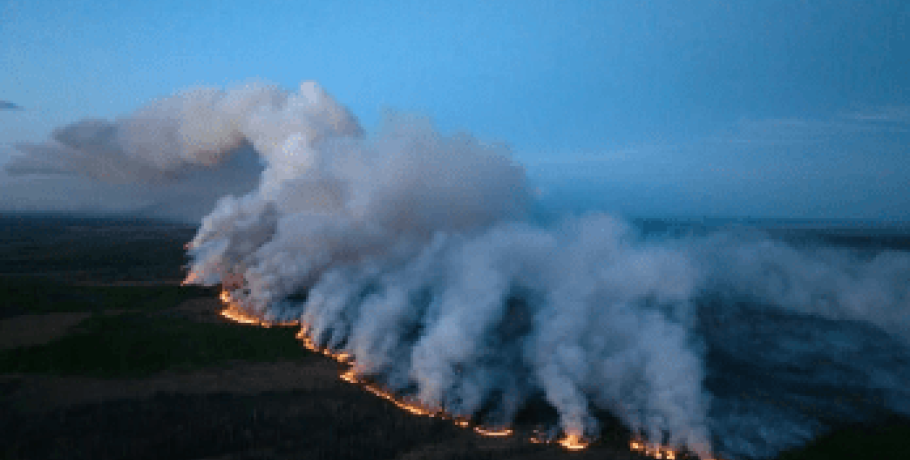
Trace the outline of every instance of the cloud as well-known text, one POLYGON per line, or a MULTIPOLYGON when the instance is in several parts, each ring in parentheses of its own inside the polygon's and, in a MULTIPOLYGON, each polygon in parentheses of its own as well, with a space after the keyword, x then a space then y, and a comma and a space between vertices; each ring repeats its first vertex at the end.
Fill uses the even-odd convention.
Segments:
POLYGON ((0 110, 23 110, 23 107, 20 106, 14 103, 7 101, 0 100, 0 110))
POLYGON ((728 131, 711 138, 711 142, 724 143, 746 143, 760 145, 786 145, 815 144, 876 136, 897 136, 910 134, 910 107, 888 106, 863 111, 845 112, 826 118, 792 118, 742 119, 728 131))

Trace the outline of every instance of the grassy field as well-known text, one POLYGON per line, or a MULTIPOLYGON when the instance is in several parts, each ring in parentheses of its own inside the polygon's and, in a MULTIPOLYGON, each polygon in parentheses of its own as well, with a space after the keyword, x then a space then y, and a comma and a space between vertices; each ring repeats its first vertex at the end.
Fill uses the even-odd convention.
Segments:
MULTIPOLYGON (((176 285, 182 275, 183 245, 192 235, 192 228, 130 220, 18 217, 0 218, 0 332, 18 339, 0 347, 0 459, 266 458, 363 459, 643 459, 625 448, 629 434, 615 422, 605 421, 604 441, 580 453, 568 453, 554 446, 533 445, 522 440, 483 438, 443 420, 411 416, 390 404, 338 379, 339 364, 301 348, 293 328, 259 328, 229 323, 218 316, 214 290, 176 285)), ((780 460, 815 459, 906 459, 901 440, 910 435, 910 422, 896 418, 865 426, 847 427, 798 450, 780 455, 780 460)), ((531 424, 549 408, 530 408, 521 415, 521 422, 531 424)))
POLYGON ((271 330, 228 324, 200 323, 172 317, 142 313, 125 313, 121 314, 97 314, 79 324, 73 332, 49 343, 27 347, 20 347, 0 352, 0 373, 48 373, 60 375, 81 375, 112 378, 142 377, 166 370, 189 370, 203 366, 222 364, 233 360, 262 361, 305 359, 309 356, 294 339, 295 331, 284 328, 271 330))

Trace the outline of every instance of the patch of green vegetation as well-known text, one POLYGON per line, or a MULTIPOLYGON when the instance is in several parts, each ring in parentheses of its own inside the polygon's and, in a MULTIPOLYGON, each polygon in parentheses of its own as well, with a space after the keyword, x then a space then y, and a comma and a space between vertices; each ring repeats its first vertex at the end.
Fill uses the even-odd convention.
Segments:
POLYGON ((296 330, 292 328, 254 328, 233 324, 199 323, 180 318, 151 316, 131 313, 119 315, 96 315, 80 324, 76 332, 44 345, 17 348, 0 352, 0 372, 47 373, 70 375, 87 375, 103 377, 129 377, 144 376, 166 370, 185 370, 233 360, 258 361, 297 360, 311 356, 294 337, 296 330))
POLYGON ((0 216, 0 274, 35 274, 64 273, 85 275, 87 279, 102 279, 110 281, 178 279, 182 277, 181 265, 187 263, 183 245, 193 237, 195 229, 189 226, 143 219, 124 218, 114 219, 51 215, 0 216))
POLYGON ((780 455, 778 460, 853 460, 857 459, 900 460, 910 458, 906 441, 910 436, 910 420, 903 418, 894 417, 886 421, 872 425, 847 428, 838 430, 815 440, 807 446, 789 451, 780 455))
POLYGON ((173 307, 185 300, 200 297, 214 297, 214 290, 207 288, 184 286, 72 286, 51 279, 35 277, 0 277, 0 317, 11 316, 22 314, 34 314, 58 312, 95 311, 122 309, 158 310, 173 307))

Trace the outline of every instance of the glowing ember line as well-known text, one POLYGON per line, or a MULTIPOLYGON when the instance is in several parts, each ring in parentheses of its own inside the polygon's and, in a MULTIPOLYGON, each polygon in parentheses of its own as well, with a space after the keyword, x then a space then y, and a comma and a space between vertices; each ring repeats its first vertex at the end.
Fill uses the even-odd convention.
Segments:
POLYGON ((291 321, 281 322, 265 321, 243 309, 232 297, 228 291, 222 290, 219 296, 220 300, 225 304, 225 308, 220 313, 220 315, 230 320, 238 323, 259 326, 267 328, 275 326, 284 327, 298 326, 300 321, 291 321))
POLYGON ((676 460, 679 456, 678 452, 671 448, 670 447, 654 444, 649 445, 643 441, 635 439, 635 440, 630 441, 630 450, 638 452, 656 459, 665 460, 676 460))
POLYGON ((481 435, 491 437, 505 437, 513 435, 513 430, 507 428, 497 429, 489 428, 485 428, 481 426, 475 426, 474 431, 481 435))
POLYGON ((341 379, 349 383, 358 383, 359 381, 356 376, 353 370, 354 369, 350 369, 342 374, 341 375, 341 379))
POLYGON ((588 447, 589 443, 583 440, 579 435, 569 434, 564 438, 556 442, 563 447, 568 450, 580 450, 584 449, 588 447))
MULTIPOLYGON (((243 309, 227 290, 222 290, 219 297, 226 307, 219 313, 224 317, 237 323, 254 325, 268 328, 274 326, 302 326, 296 336, 306 349, 324 355, 350 367, 339 375, 345 382, 361 385, 367 391, 392 403, 397 407, 415 415, 451 419, 455 425, 464 428, 472 426, 470 420, 463 417, 453 416, 437 408, 431 407, 416 400, 398 396, 392 391, 364 381, 356 374, 353 366, 354 360, 352 354, 345 352, 337 352, 318 346, 309 334, 309 326, 298 321, 278 322, 265 321, 243 309)), ((667 447, 658 445, 650 445, 640 440, 631 440, 629 449, 660 460, 676 460, 679 453, 667 447)), ((587 448, 590 442, 577 435, 570 434, 561 439, 554 441, 536 433, 528 439, 531 443, 542 444, 556 443, 570 451, 578 451, 587 448)), ((509 437, 515 432, 509 428, 491 428, 480 426, 474 426, 473 430, 480 435, 490 437, 509 437)), ((189 284, 197 279, 192 272, 182 284, 189 284)))

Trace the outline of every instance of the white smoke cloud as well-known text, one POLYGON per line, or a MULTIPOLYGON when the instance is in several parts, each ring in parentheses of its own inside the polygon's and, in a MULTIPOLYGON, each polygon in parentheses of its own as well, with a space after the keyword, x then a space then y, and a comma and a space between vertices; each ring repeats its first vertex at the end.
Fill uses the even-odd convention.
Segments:
POLYGON ((145 182, 165 180, 177 175, 193 166, 214 166, 221 163, 245 142, 244 128, 262 107, 281 104, 288 99, 286 93, 273 86, 258 84, 248 84, 225 92, 217 89, 201 88, 187 91, 155 102, 113 122, 88 119, 54 130, 49 141, 41 144, 25 144, 15 146, 23 155, 12 159, 5 167, 10 174, 32 174, 47 173, 83 175, 110 182, 145 182))
POLYGON ((759 237, 728 234, 716 234, 698 243, 697 250, 708 278, 718 291, 770 305, 785 305, 800 312, 834 320, 866 321, 910 344, 910 258, 907 253, 892 250, 873 252, 864 252, 820 247, 798 250, 781 242, 759 237))
MULTIPOLYGON (((209 285, 240 274, 245 283, 231 295, 252 313, 270 321, 300 319, 317 343, 354 354, 354 370, 435 407, 463 416, 482 414, 488 424, 508 424, 522 405, 538 394, 558 411, 560 428, 567 433, 596 436, 598 428, 592 409, 608 409, 636 432, 707 457, 714 451, 730 456, 770 456, 823 430, 825 424, 807 415, 749 401, 728 388, 737 378, 707 360, 714 355, 790 378, 774 369, 784 361, 812 373, 805 356, 826 356, 863 380, 856 392, 885 392, 891 409, 907 411, 907 393, 898 384, 910 371, 906 362, 893 359, 906 354, 905 342, 878 352, 882 358, 860 365, 829 356, 843 337, 818 325, 812 335, 779 336, 766 316, 757 323, 745 301, 789 318, 817 317, 863 323, 906 342, 910 255, 890 251, 870 258, 834 249, 800 250, 764 237, 726 233, 664 241, 646 240, 622 220, 599 214, 564 218, 544 227, 527 220, 531 193, 522 171, 501 147, 489 146, 466 135, 442 136, 424 119, 393 114, 377 134, 364 138, 354 119, 336 116, 344 111, 317 87, 305 85, 289 110, 261 110, 246 134, 267 164, 258 188, 241 198, 225 197, 203 223, 191 246, 193 278, 209 285), (765 335, 787 346, 746 348, 733 335, 708 329, 715 317, 735 318, 728 330, 765 335)), ((809 378, 782 399, 825 403, 811 392, 844 378, 840 370, 830 372, 831 382, 809 378)), ((864 344, 864 331, 849 329, 851 343, 864 344)), ((841 410, 848 417, 862 412, 856 408, 841 410)))
POLYGON ((711 450, 706 421, 709 400, 701 386, 703 374, 699 348, 690 346, 691 300, 698 281, 683 251, 634 243, 636 237, 626 224, 605 215, 566 220, 551 230, 524 223, 531 193, 522 171, 501 147, 486 145, 467 135, 442 136, 426 119, 391 114, 377 134, 365 140, 351 120, 333 118, 340 110, 322 91, 306 85, 292 111, 260 111, 247 135, 267 163, 258 189, 240 198, 225 197, 205 220, 191 246, 193 278, 205 284, 216 283, 230 273, 242 273, 246 285, 233 293, 251 311, 270 320, 301 318, 316 341, 354 353, 356 372, 373 376, 400 391, 411 391, 426 404, 469 416, 489 404, 488 422, 507 424, 524 402, 539 391, 558 410, 563 431, 596 436, 597 422, 590 414, 591 405, 615 409, 630 426, 660 439, 666 431, 672 443, 706 454, 711 450), (307 291, 306 301, 292 300, 295 294, 307 291))
POLYGON ((252 146, 260 152, 277 143, 284 143, 291 133, 315 136, 317 131, 306 132, 302 127, 323 123, 334 126, 317 128, 319 133, 335 130, 354 135, 359 128, 347 110, 336 104, 321 105, 320 112, 306 112, 314 107, 307 99, 331 98, 316 86, 306 83, 300 93, 293 94, 270 84, 250 83, 223 91, 213 88, 192 89, 157 101, 114 121, 87 119, 54 130, 49 141, 15 145, 19 155, 13 156, 3 167, 9 178, 1 185, 22 199, 0 205, 16 208, 72 209, 106 211, 143 211, 150 208, 165 216, 195 220, 204 215, 197 209, 187 210, 186 201, 205 201, 205 208, 209 210, 216 197, 248 191, 259 177, 261 169, 258 153, 251 161, 233 159, 238 152, 245 156, 252 146), (43 193, 19 177, 61 175, 89 180, 66 179, 57 182, 68 184, 67 193, 35 199, 43 193), (109 184, 129 184, 131 189, 127 200, 109 184), (85 202, 92 195, 119 195, 91 204, 85 202), (311 122, 295 121, 282 125, 273 120, 318 120, 311 122), (175 193, 182 189, 188 193, 175 193))
POLYGON ((64 172, 132 182, 172 183, 227 166, 242 151, 258 156, 258 182, 241 194, 225 194, 205 217, 190 247, 192 281, 207 285, 243 279, 231 295, 251 313, 268 320, 300 319, 316 343, 353 354, 355 371, 430 405, 496 425, 508 425, 525 402, 541 397, 557 410, 559 428, 566 433, 597 436, 596 410, 606 410, 653 441, 690 449, 701 456, 766 457, 818 434, 829 422, 793 408, 805 404, 851 419, 869 408, 833 405, 823 394, 841 387, 864 397, 883 396, 875 408, 910 412, 910 396, 900 383, 910 380, 908 304, 910 297, 910 255, 902 252, 859 253, 828 248, 798 249, 762 236, 728 232, 674 239, 645 238, 623 220, 603 214, 564 217, 544 226, 530 218, 533 194, 522 169, 502 146, 486 144, 466 134, 442 135, 425 118, 391 113, 378 131, 366 136, 354 117, 315 83, 304 83, 296 94, 258 83, 229 90, 198 89, 165 99, 115 122, 86 121, 61 129, 46 144, 19 146, 27 155, 10 163, 9 172, 64 172), (770 387, 778 391, 774 404, 754 397, 770 387))

